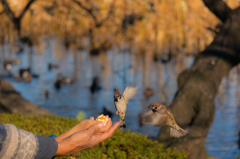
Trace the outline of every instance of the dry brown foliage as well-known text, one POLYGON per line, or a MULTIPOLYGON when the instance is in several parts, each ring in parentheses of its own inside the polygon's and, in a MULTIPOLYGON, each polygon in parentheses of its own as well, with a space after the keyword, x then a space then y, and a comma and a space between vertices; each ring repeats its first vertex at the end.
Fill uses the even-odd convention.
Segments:
MULTIPOLYGON (((100 52, 104 52, 113 45, 118 46, 124 46, 123 49, 129 49, 133 52, 141 53, 147 51, 158 54, 175 54, 180 52, 191 53, 195 53, 204 49, 212 40, 217 30, 216 26, 220 21, 206 8, 201 0, 189 1, 191 0, 125 0, 121 1, 107 0, 36 0, 30 7, 24 16, 21 23, 21 36, 29 36, 36 41, 36 45, 40 41, 42 37, 50 37, 57 36, 61 38, 67 47, 80 48, 100 49, 100 52)), ((6 14, 2 13, 0 16, 1 21, 0 26, 0 37, 6 41, 12 40, 16 38, 16 34, 12 23, 6 14)), ((12 11, 14 12, 15 16, 19 15, 29 0, 7 0, 12 11)), ((226 1, 231 8, 235 8, 239 5, 237 0, 226 1)), ((3 9, 0 3, 0 14, 3 9)))

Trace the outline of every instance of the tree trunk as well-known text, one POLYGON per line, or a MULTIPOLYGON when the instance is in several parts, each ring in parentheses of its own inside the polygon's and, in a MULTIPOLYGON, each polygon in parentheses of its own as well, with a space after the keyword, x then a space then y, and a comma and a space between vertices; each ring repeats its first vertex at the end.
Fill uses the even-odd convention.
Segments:
POLYGON ((186 136, 179 138, 169 138, 169 127, 163 127, 160 132, 158 137, 158 141, 163 144, 163 147, 175 147, 179 150, 188 150, 188 158, 193 159, 206 159, 207 157, 205 146, 205 141, 209 130, 214 118, 215 108, 214 103, 214 99, 222 79, 226 76, 232 67, 236 66, 240 61, 240 54, 239 56, 240 48, 240 8, 233 10, 229 9, 224 2, 217 0, 213 0, 210 2, 206 0, 204 2, 208 7, 211 10, 224 22, 221 31, 216 36, 211 44, 201 53, 197 56, 193 65, 190 69, 183 71, 178 78, 178 84, 179 88, 171 106, 171 109, 177 123, 183 128, 189 131, 186 136))
POLYGON ((21 36, 21 19, 17 18, 16 18, 13 20, 14 26, 17 31, 18 38, 22 37, 21 36))

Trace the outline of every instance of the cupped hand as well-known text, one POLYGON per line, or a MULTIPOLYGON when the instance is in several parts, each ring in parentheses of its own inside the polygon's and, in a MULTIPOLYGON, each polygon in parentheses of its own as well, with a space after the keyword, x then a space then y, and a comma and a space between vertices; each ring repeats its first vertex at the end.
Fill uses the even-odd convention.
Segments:
MULTIPOLYGON (((94 120, 94 117, 90 117, 90 119, 83 120, 79 122, 79 123, 69 130, 65 132, 64 133, 59 135, 60 136, 55 137, 55 139, 63 139, 75 133, 76 132, 88 129, 90 127, 95 124, 102 123, 104 123, 99 121, 94 120)), ((112 123, 111 118, 108 118, 108 123, 105 125, 103 126, 105 127, 98 132, 96 133, 100 134, 104 132, 107 132, 110 128, 112 125, 112 123)))
POLYGON ((106 132, 111 128, 112 124, 111 118, 108 117, 108 115, 106 116, 108 119, 108 121, 106 125, 105 124, 104 122, 94 120, 94 117, 90 117, 90 119, 92 122, 87 123, 90 124, 86 127, 88 128, 93 125, 99 123, 103 123, 104 125, 104 127, 98 132, 97 133, 97 134, 101 134, 105 132, 106 132))
POLYGON ((73 153, 83 150, 92 148, 96 145, 103 141, 112 136, 115 130, 116 130, 120 123, 119 122, 115 123, 111 128, 111 123, 109 121, 108 123, 106 126, 106 127, 110 127, 109 130, 101 134, 96 134, 100 131, 105 127, 103 123, 101 122, 96 124, 95 124, 90 127, 86 130, 79 131, 63 139, 57 139, 55 138, 58 143, 58 149, 56 154, 55 155, 55 156, 72 154, 73 153))

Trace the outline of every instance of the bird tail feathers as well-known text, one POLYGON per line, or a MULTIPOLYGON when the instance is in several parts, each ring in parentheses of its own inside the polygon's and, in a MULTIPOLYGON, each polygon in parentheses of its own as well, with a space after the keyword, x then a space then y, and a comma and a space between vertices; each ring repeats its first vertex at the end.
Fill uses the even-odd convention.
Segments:
POLYGON ((120 120, 120 128, 126 128, 125 121, 124 120, 120 120))
POLYGON ((183 129, 182 128, 178 126, 177 129, 175 129, 171 127, 170 128, 170 136, 173 137, 177 137, 178 138, 182 136, 187 135, 185 134, 189 132, 188 131, 183 129))
POLYGON ((119 115, 120 117, 120 128, 126 128, 125 121, 125 113, 123 114, 120 113, 119 115))

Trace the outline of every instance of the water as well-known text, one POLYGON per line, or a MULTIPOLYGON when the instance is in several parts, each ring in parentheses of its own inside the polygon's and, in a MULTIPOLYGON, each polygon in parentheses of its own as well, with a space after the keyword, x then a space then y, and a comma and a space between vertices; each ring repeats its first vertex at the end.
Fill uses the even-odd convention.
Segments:
MULTIPOLYGON (((125 88, 130 85, 138 85, 138 91, 134 98, 129 101, 128 108, 126 115, 126 121, 127 129, 151 136, 157 136, 159 132, 160 128, 145 125, 142 127, 139 126, 139 113, 144 113, 148 111, 147 106, 154 101, 170 104, 177 89, 176 77, 184 69, 190 67, 193 62, 193 57, 179 57, 164 65, 160 63, 156 64, 153 62, 151 57, 147 57, 143 60, 137 55, 133 55, 127 52, 120 54, 118 49, 114 48, 105 54, 98 57, 91 58, 86 51, 71 51, 55 45, 56 40, 52 40, 45 43, 41 53, 36 53, 37 48, 33 48, 33 54, 30 61, 29 54, 31 51, 27 46, 22 54, 15 54, 13 49, 6 45, 4 48, 5 58, 17 58, 22 60, 21 64, 13 67, 11 72, 16 73, 21 68, 32 66, 32 71, 40 75, 40 78, 33 78, 32 83, 20 82, 12 78, 7 78, 17 91, 21 93, 23 97, 36 104, 60 116, 75 118, 79 111, 83 111, 87 117, 93 116, 96 117, 101 113, 104 106, 108 106, 109 110, 115 113, 115 109, 113 101, 114 88, 116 88, 122 93, 125 88), (74 80, 73 84, 65 85, 59 91, 54 87, 54 83, 59 73, 74 80), (92 95, 89 89, 94 76, 99 76, 101 80, 102 91, 92 95), (154 91, 154 95, 147 100, 144 95, 144 89, 149 87, 154 91), (60 64, 58 69, 48 70, 48 63, 60 64), (44 94, 45 90, 49 90, 49 97, 47 100, 44 94), (142 65, 144 61, 146 65, 142 65)), ((237 158, 240 154, 238 147, 239 113, 238 107, 239 77, 237 73, 237 68, 233 68, 228 77, 223 80, 217 96, 215 100, 216 108, 214 121, 207 137, 206 144, 208 155, 224 159, 231 158, 237 158)), ((120 119, 116 115, 113 118, 114 123, 120 119)), ((1 76, 7 73, 1 70, 1 76)))

